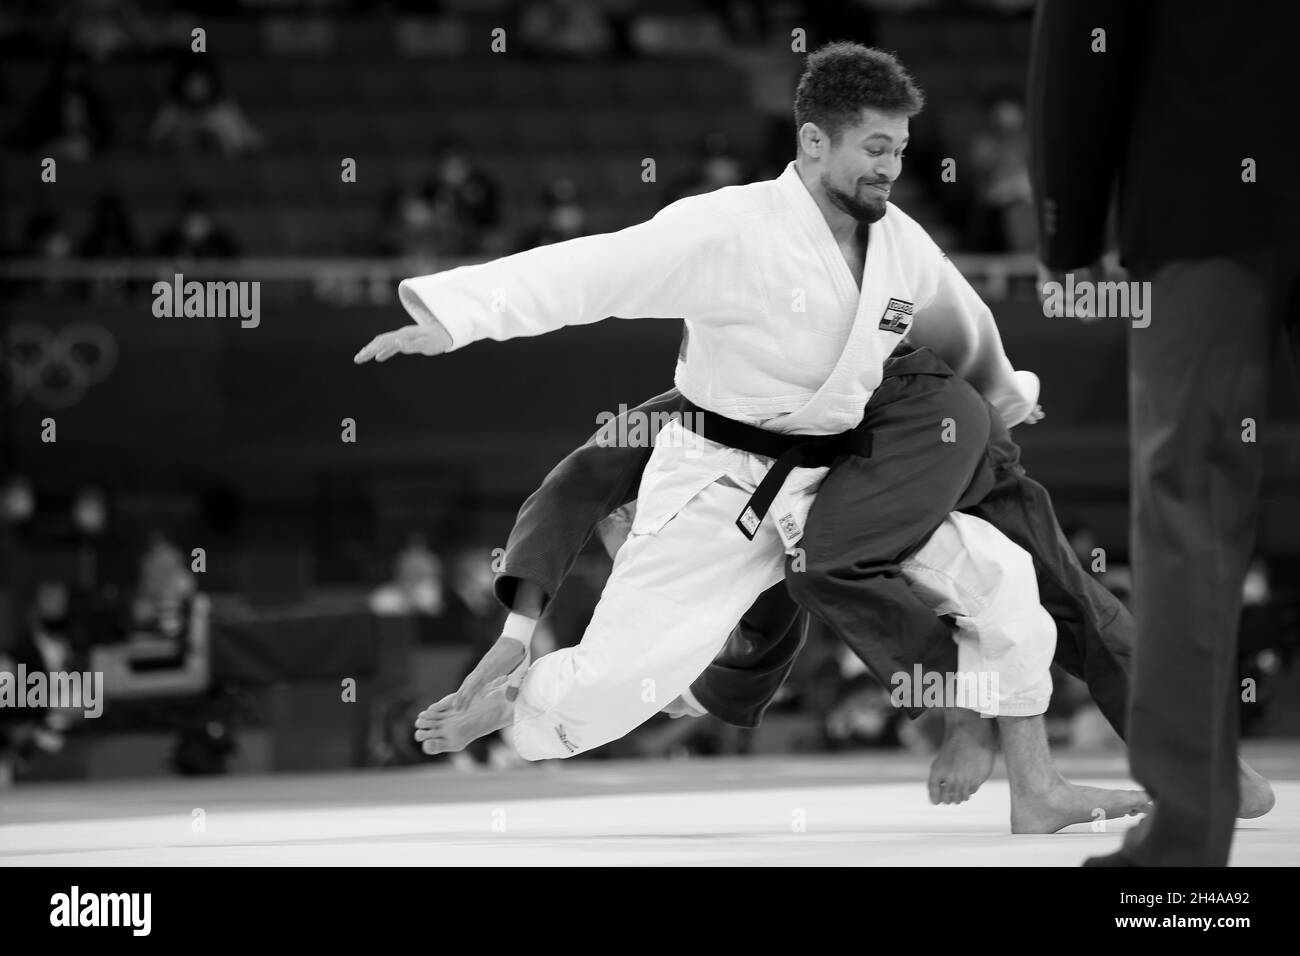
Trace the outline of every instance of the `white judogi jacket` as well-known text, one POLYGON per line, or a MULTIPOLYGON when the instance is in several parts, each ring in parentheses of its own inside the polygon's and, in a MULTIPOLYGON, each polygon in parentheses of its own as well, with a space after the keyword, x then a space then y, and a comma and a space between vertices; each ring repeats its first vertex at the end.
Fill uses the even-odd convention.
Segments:
MULTIPOLYGON (((881 380, 884 362, 906 334, 913 345, 930 347, 982 393, 1012 425, 1024 419, 1037 399, 1036 380, 1014 374, 989 309, 918 224, 892 204, 870 231, 860 292, 827 222, 791 163, 778 178, 678 200, 648 221, 614 233, 584 237, 399 283, 399 298, 416 322, 439 321, 457 349, 481 339, 503 340, 616 318, 684 318, 690 345, 675 375, 677 388, 696 406, 780 433, 835 434, 860 423, 866 403, 881 380)), ((635 531, 655 530, 698 490, 724 474, 757 485, 769 461, 708 442, 708 455, 691 454, 676 423, 665 428, 643 477, 635 531)), ((781 499, 818 482, 825 469, 796 469, 772 508, 789 546, 801 535, 806 508, 781 499)))

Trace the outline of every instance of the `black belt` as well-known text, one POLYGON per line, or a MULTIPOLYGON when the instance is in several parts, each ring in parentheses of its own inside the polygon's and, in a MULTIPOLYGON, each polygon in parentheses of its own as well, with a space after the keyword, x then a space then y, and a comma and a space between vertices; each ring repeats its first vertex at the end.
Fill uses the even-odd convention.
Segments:
POLYGON ((748 501, 735 523, 742 533, 751 541, 788 474, 796 467, 829 467, 839 455, 852 454, 871 457, 871 432, 859 428, 830 436, 817 436, 777 433, 730 419, 699 407, 683 398, 683 425, 700 436, 728 447, 774 459, 773 464, 748 501))

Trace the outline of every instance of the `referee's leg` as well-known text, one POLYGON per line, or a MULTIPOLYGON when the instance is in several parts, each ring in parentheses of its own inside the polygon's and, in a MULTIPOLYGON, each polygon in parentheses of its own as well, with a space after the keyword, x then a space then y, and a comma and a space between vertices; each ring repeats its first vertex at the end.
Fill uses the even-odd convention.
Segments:
POLYGON ((1147 278, 1152 282, 1150 324, 1130 332, 1130 424, 1132 431, 1132 475, 1134 599, 1138 631, 1129 726, 1131 765, 1136 778, 1157 801, 1148 824, 1129 835, 1124 852, 1142 865, 1226 865, 1238 801, 1237 753, 1238 705, 1237 637, 1242 583, 1255 542, 1261 475, 1260 442, 1248 440, 1246 418, 1263 428, 1271 341, 1278 326, 1271 285, 1259 254, 1169 263, 1147 278))

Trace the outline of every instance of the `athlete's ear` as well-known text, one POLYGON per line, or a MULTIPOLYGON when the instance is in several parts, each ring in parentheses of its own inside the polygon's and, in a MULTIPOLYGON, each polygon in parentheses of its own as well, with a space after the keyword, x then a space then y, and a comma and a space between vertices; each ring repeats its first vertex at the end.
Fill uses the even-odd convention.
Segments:
POLYGON ((805 122, 798 132, 798 138, 801 151, 812 158, 820 158, 825 150, 829 145, 829 139, 817 125, 811 122, 805 122))

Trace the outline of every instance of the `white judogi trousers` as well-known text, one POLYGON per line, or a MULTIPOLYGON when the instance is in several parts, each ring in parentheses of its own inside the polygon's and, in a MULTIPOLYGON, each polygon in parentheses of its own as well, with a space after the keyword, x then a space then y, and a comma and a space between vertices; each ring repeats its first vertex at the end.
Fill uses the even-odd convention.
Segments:
MULTIPOLYGON (((513 724, 506 731, 519 754, 529 760, 569 757, 623 737, 683 693, 722 649, 737 621, 763 591, 783 579, 785 554, 794 550, 826 469, 794 469, 751 541, 733 524, 769 466, 770 460, 706 442, 704 449, 683 440, 675 422, 662 431, 643 477, 630 535, 617 554, 605 589, 579 645, 541 656, 525 673, 516 702, 513 724)), ((903 568, 920 596, 939 612, 958 616, 959 669, 993 672, 997 697, 979 710, 1016 717, 1044 713, 1052 692, 1049 669, 1055 646, 1055 624, 1040 605, 1031 558, 985 521, 955 512, 903 568)))

